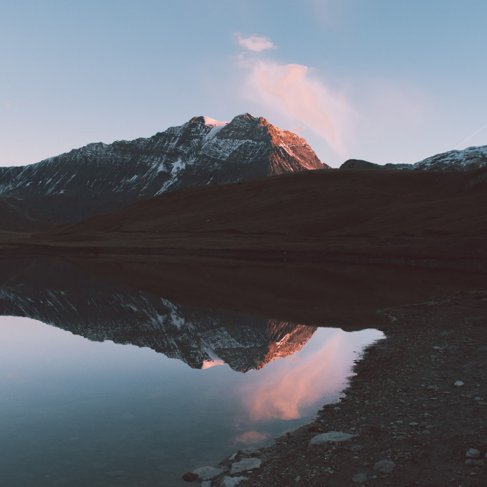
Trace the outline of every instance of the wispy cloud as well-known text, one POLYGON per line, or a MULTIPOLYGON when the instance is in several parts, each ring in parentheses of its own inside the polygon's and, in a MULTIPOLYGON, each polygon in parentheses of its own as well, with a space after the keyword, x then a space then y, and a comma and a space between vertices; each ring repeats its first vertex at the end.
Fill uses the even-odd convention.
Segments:
POLYGON ((293 121, 304 124, 320 135, 337 154, 344 156, 345 152, 345 138, 351 131, 351 126, 356 116, 355 111, 345 96, 332 90, 321 80, 312 74, 312 70, 307 66, 295 64, 281 65, 272 61, 251 60, 240 63, 241 67, 248 70, 248 79, 244 89, 246 97, 262 105, 265 112, 270 109, 279 111, 293 121))
POLYGON ((270 49, 275 49, 277 48, 270 39, 266 37, 256 36, 252 36, 247 38, 243 38, 238 34, 238 44, 247 49, 255 52, 259 52, 270 49))
POLYGON ((3 103, 3 105, 7 108, 11 108, 13 105, 10 103, 3 103))

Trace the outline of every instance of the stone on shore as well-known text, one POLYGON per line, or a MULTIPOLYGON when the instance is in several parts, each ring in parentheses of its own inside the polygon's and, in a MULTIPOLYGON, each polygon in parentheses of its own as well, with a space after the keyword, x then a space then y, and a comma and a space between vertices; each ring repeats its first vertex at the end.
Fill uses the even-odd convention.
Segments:
POLYGON ((219 475, 223 472, 223 468, 217 467, 201 467, 194 469, 192 473, 198 476, 199 481, 200 480, 208 480, 213 479, 219 475))
POLYGON ((232 464, 230 472, 232 475, 260 468, 262 463, 262 459, 252 458, 245 458, 237 462, 232 464))
POLYGON ((342 432, 338 432, 332 431, 326 433, 320 434, 312 438, 310 442, 309 441, 309 446, 319 445, 331 442, 340 442, 349 441, 356 436, 342 432))
POLYGON ((352 479, 352 482, 358 484, 364 484, 367 480, 367 476, 363 473, 358 473, 360 474, 356 474, 352 479))
POLYGON ((480 451, 476 449, 472 448, 470 448, 466 453, 466 457, 476 459, 480 457, 480 451))
POLYGON ((203 466, 205 467, 200 467, 192 471, 193 474, 197 475, 198 479, 204 481, 212 479, 221 474, 224 470, 221 468, 217 468, 210 466, 203 466))
POLYGON ((392 472, 396 466, 394 462, 387 460, 383 460, 376 462, 373 467, 374 470, 379 472, 380 473, 387 474, 392 473, 392 472))

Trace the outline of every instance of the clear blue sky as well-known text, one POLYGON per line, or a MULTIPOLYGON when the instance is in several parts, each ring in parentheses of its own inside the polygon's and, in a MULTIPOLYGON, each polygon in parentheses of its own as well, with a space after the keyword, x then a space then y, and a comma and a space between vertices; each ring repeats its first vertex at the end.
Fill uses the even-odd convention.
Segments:
MULTIPOLYGON (((336 167, 351 156, 377 162, 415 162, 439 152, 452 149, 487 123, 487 1, 481 0, 136 0, 0 0, 0 166, 30 164, 91 142, 147 137, 199 114, 226 121, 245 111, 265 118, 279 127, 296 131, 310 143, 322 161, 336 167)), ((459 147, 487 144, 487 127, 459 147)))

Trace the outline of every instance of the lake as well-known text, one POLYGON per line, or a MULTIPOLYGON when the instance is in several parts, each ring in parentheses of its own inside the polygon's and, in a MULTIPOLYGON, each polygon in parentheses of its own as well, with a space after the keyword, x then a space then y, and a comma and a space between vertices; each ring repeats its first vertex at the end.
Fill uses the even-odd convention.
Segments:
POLYGON ((0 365, 0 468, 2 485, 15 487, 60 485, 73 486, 172 486, 189 485, 181 480, 182 473, 200 466, 213 465, 239 449, 264 446, 273 442, 274 437, 308 422, 322 405, 338 400, 353 366, 364 347, 383 337, 381 332, 370 329, 349 333, 337 328, 317 328, 228 311, 206 310, 179 305, 156 296, 86 274, 65 264, 54 265, 38 263, 26 269, 22 262, 24 272, 15 271, 4 281, 0 294, 0 365))

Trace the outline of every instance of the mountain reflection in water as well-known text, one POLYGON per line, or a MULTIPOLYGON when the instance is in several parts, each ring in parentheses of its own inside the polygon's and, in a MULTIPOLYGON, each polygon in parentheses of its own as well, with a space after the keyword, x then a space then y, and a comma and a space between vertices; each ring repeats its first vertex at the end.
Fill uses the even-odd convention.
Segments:
POLYGON ((64 262, 20 260, 16 262, 0 262, 1 283, 0 296, 0 315, 26 317, 50 324, 94 341, 110 340, 117 343, 148 347, 169 357, 179 359, 194 368, 205 369, 217 364, 226 363, 233 369, 243 372, 253 369, 259 369, 271 361, 293 354, 302 348, 315 332, 316 328, 235 312, 201 309, 174 304, 167 300, 132 288, 128 286, 88 274, 64 262))
POLYGON ((383 335, 375 330, 347 333, 339 329, 318 328, 232 312, 206 310, 180 305, 120 283, 93 276, 63 262, 21 260, 0 263, 0 332, 0 384, 2 392, 0 407, 0 475, 6 486, 99 485, 185 485, 179 476, 189 469, 219 462, 223 457, 245 446, 267 444, 275 436, 310 420, 322 404, 336 400, 344 386, 357 352, 383 335))

